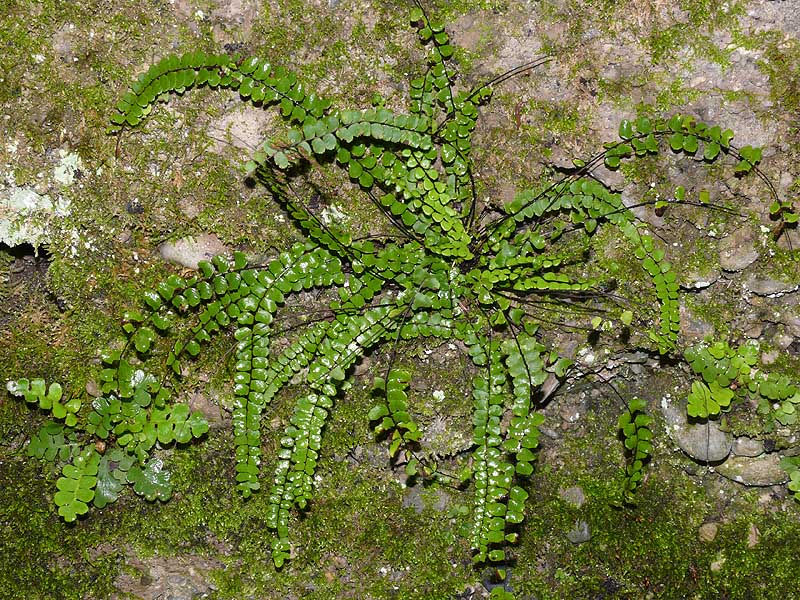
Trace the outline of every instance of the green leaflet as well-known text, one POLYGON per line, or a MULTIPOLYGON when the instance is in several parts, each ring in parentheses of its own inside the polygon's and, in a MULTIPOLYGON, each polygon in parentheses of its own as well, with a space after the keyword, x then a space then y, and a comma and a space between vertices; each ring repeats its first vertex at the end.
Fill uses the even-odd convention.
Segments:
POLYGON ((108 504, 117 500, 125 485, 128 481, 128 472, 134 466, 136 459, 119 448, 115 448, 103 455, 99 462, 96 488, 93 503, 98 508, 102 508, 108 504))
POLYGON ((164 470, 162 461, 158 459, 150 459, 143 469, 137 465, 132 466, 128 471, 127 477, 129 483, 133 484, 134 491, 148 500, 153 501, 157 499, 163 501, 168 500, 172 492, 172 487, 170 481, 170 475, 168 471, 164 470))
POLYGON ((24 379, 8 382, 6 387, 10 394, 24 397, 27 403, 37 404, 39 408, 51 412, 56 419, 64 420, 65 425, 71 427, 77 423, 77 413, 82 405, 79 398, 72 398, 63 403, 61 402, 63 393, 60 383, 52 383, 47 388, 44 380, 38 378, 30 380, 24 379))
POLYGON ((800 459, 797 457, 787 457, 782 458, 779 465, 787 474, 789 478, 787 487, 795 498, 796 500, 800 501, 800 459))
POLYGON ((76 456, 80 449, 75 432, 57 422, 47 421, 30 440, 27 449, 27 455, 51 462, 61 461, 65 462, 76 456))
POLYGON ((708 385, 703 382, 696 381, 692 383, 692 388, 688 398, 688 402, 687 411, 690 416, 704 419, 710 416, 717 416, 721 410, 727 409, 734 396, 734 392, 727 388, 722 387, 715 381, 708 385))

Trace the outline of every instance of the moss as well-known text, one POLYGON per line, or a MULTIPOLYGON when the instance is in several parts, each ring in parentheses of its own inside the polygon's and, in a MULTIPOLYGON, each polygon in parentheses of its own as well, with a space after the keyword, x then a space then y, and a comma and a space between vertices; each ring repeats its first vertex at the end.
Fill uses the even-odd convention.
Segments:
POLYGON ((385 467, 328 457, 321 468, 321 482, 312 509, 296 522, 298 544, 296 557, 288 568, 276 572, 271 566, 269 542, 273 534, 264 528, 263 516, 269 496, 265 492, 245 501, 234 492, 230 436, 222 432, 203 444, 176 452, 168 461, 174 472, 175 497, 164 505, 145 503, 136 499, 122 500, 90 519, 112 535, 104 540, 118 548, 131 544, 139 557, 176 555, 189 551, 222 560, 227 566, 215 574, 219 598, 240 598, 248 594, 263 597, 280 588, 283 594, 318 599, 353 596, 379 598, 443 598, 461 591, 472 578, 470 564, 462 562, 465 549, 450 515, 429 509, 418 513, 402 505, 403 487, 385 475, 385 467))
POLYGON ((770 590, 792 585, 792 547, 800 536, 794 524, 798 508, 788 502, 783 513, 760 509, 751 494, 746 492, 737 503, 736 517, 722 522, 714 542, 698 543, 698 529, 703 522, 720 520, 713 499, 707 496, 700 482, 684 475, 673 475, 678 466, 663 441, 666 434, 656 429, 656 453, 647 473, 635 507, 616 508, 620 493, 616 483, 621 464, 621 444, 613 438, 613 411, 591 413, 582 420, 581 435, 565 437, 557 465, 549 465, 544 457, 534 477, 529 513, 511 576, 511 584, 519 595, 532 594, 545 597, 595 598, 604 595, 623 598, 647 598, 769 597, 770 590), (582 488, 588 500, 579 509, 559 498, 558 490, 577 485, 582 488), (587 521, 592 539, 577 546, 565 537, 579 520, 587 521), (761 534, 753 546, 752 527, 761 534), (725 557, 719 572, 711 565, 725 557))
POLYGON ((794 111, 800 108, 800 70, 797 65, 800 60, 800 44, 791 41, 779 47, 773 46, 768 47, 767 58, 761 67, 770 75, 771 98, 788 112, 794 111))
POLYGON ((0 474, 0 534, 5 542, 0 547, 0 596, 7 598, 17 597, 21 594, 31 598, 56 598, 109 597, 114 591, 113 581, 117 571, 117 553, 95 556, 90 551, 108 539, 107 532, 97 523, 80 523, 73 527, 65 527, 53 511, 41 509, 48 504, 53 482, 50 476, 45 482, 40 473, 40 467, 35 461, 5 456, 0 474))

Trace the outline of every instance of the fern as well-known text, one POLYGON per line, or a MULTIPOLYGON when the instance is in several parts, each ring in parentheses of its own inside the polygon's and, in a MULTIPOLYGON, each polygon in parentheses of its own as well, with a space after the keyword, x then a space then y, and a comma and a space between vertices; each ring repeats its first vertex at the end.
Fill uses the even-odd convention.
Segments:
MULTIPOLYGON (((169 390, 124 359, 121 351, 114 351, 103 357, 107 367, 100 372, 103 396, 94 399, 85 421, 78 421, 77 414, 83 402, 76 396, 62 403, 63 390, 59 383, 53 383, 47 388, 43 379, 10 381, 6 387, 11 394, 21 396, 65 423, 47 422, 29 444, 28 454, 52 462, 59 461, 65 463, 56 484, 58 491, 53 497, 65 522, 72 522, 88 511, 89 502, 100 508, 117 499, 124 484, 132 484, 135 492, 150 500, 170 498, 169 474, 160 460, 150 456, 157 442, 163 446, 175 443, 185 443, 204 434, 208 429, 208 424, 199 412, 191 413, 186 403, 166 404, 170 397, 169 390)), ((133 334, 131 339, 141 341, 135 348, 141 348, 142 330, 129 327, 127 322, 123 329, 133 334)), ((131 319, 141 321, 141 315, 137 312, 131 319)))
MULTIPOLYGON (((250 265, 244 253, 200 263, 198 273, 186 279, 174 274, 144 296, 142 309, 127 312, 124 319, 125 348, 103 355, 102 392, 83 424, 69 404, 57 406, 40 384, 12 389, 80 430, 89 446, 72 460, 60 505, 72 520, 93 502, 99 507, 115 500, 125 482, 149 500, 169 497, 169 477, 154 453, 155 444, 186 443, 208 429, 202 417, 171 401, 171 382, 144 373, 133 360, 160 359, 175 378, 215 335, 233 330, 233 424, 237 489, 245 498, 259 491, 262 465, 261 419, 266 407, 294 380, 303 382, 273 461, 266 525, 275 532, 271 557, 278 568, 291 556, 293 511, 308 509, 321 452, 324 426, 354 364, 370 350, 408 340, 435 338, 465 345, 474 368, 472 383, 472 478, 474 505, 470 541, 476 562, 504 563, 525 516, 527 478, 532 475, 543 417, 536 396, 547 377, 565 378, 572 361, 545 346, 540 330, 548 321, 536 301, 562 302, 598 298, 601 281, 583 278, 575 268, 590 237, 602 227, 616 228, 652 285, 658 308, 651 328, 642 314, 636 325, 647 329, 653 350, 667 355, 678 349, 679 287, 665 251, 615 194, 590 175, 601 163, 612 169, 666 149, 712 162, 730 156, 735 173, 758 172, 759 149, 732 146, 733 133, 683 116, 621 123, 618 139, 566 177, 519 193, 499 214, 484 209, 475 192, 471 151, 479 107, 490 100, 494 87, 523 68, 466 91, 457 89, 451 41, 443 26, 417 7, 410 17, 429 53, 424 73, 410 81, 410 102, 406 113, 378 106, 362 110, 341 109, 314 93, 292 73, 261 58, 192 52, 162 59, 138 78, 116 106, 109 132, 138 127, 159 103, 198 87, 231 89, 256 106, 276 106, 288 126, 283 136, 266 141, 247 164, 247 171, 269 190, 307 238, 268 262, 250 265), (344 226, 328 226, 294 193, 293 182, 314 160, 338 166, 391 226, 391 233, 358 239, 344 226), (277 312, 302 291, 329 288, 330 299, 322 317, 307 321, 285 348, 273 347, 277 312), (115 439, 116 446, 105 455, 93 454, 91 442, 115 439)), ((417 475, 420 429, 411 416, 407 391, 411 374, 391 364, 384 379, 375 381, 383 400, 367 415, 389 439, 389 456, 406 460, 408 475, 417 475)), ((649 422, 642 400, 634 399, 618 422, 630 458, 623 481, 623 500, 631 502, 651 450, 649 422)), ((631 326, 633 311, 612 308, 606 317, 631 326)), ((768 378, 752 384, 770 398, 768 378)), ((713 417, 716 409, 707 401, 701 412, 713 417)))
POLYGON ((690 416, 704 419, 717 417, 721 412, 729 410, 733 402, 751 395, 758 404, 758 412, 767 419, 766 428, 772 429, 775 421, 785 426, 797 423, 797 411, 800 404, 800 387, 787 376, 767 372, 758 364, 759 350, 755 342, 747 342, 734 349, 726 341, 716 341, 712 343, 701 343, 686 349, 683 355, 694 372, 702 377, 702 381, 694 381, 687 401, 687 411, 690 416))
POLYGON ((634 503, 635 491, 639 486, 643 477, 643 469, 652 452, 652 432, 648 427, 652 422, 652 418, 645 413, 646 402, 639 398, 633 398, 629 403, 626 411, 621 414, 618 421, 618 427, 624 441, 624 445, 628 458, 628 462, 625 468, 622 486, 622 501, 627 504, 634 503))

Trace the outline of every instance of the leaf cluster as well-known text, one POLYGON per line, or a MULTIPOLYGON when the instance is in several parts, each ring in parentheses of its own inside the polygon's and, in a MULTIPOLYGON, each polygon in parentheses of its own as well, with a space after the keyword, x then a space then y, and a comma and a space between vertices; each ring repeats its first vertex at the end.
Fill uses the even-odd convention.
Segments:
MULTIPOLYGON (((411 373, 406 370, 394 368, 388 372, 386 379, 376 378, 373 385, 374 392, 383 393, 384 402, 376 405, 368 412, 369 421, 377 421, 374 430, 377 436, 387 432, 390 442, 389 453, 392 458, 396 458, 402 446, 407 447, 421 439, 422 432, 409 412, 406 390, 411 378, 411 373)), ((413 452, 408 451, 406 471, 409 476, 415 475, 419 460, 413 457, 413 452)))
POLYGON ((780 468, 786 472, 789 478, 787 485, 787 487, 796 500, 800 501, 800 457, 791 457, 787 456, 782 458, 779 464, 780 468))
MULTIPOLYGON (((171 494, 168 473, 160 460, 151 456, 155 448, 177 443, 185 443, 204 434, 209 426, 200 412, 192 413, 185 403, 169 403, 171 392, 152 376, 133 366, 121 349, 103 354, 102 360, 104 367, 98 374, 102 396, 92 399, 91 408, 79 418, 78 412, 85 403, 76 396, 62 403, 63 389, 57 382, 47 388, 43 379, 9 381, 6 387, 12 395, 21 396, 64 423, 48 421, 29 442, 28 454, 50 462, 62 464, 54 500, 63 519, 70 522, 87 512, 91 502, 99 509, 117 499, 125 484, 131 484, 135 492, 150 500, 167 500, 171 494)), ((134 311, 126 314, 123 330, 128 337, 130 348, 142 358, 150 349, 151 340, 144 344, 141 340, 155 337, 141 313, 134 311)))
POLYGON ((607 144, 608 151, 605 157, 606 166, 613 169, 620 166, 620 159, 636 156, 640 157, 649 154, 657 154, 660 150, 660 140, 664 139, 672 151, 691 157, 699 155, 706 161, 715 161, 721 154, 730 154, 739 160, 734 167, 734 172, 743 174, 752 170, 761 159, 761 149, 747 146, 737 150, 731 143, 735 133, 729 129, 722 130, 719 126, 706 124, 689 115, 676 114, 668 119, 651 119, 647 117, 641 117, 635 121, 623 120, 620 124, 618 133, 623 142, 607 144))
POLYGON ((652 432, 649 427, 654 419, 645 413, 646 403, 643 399, 633 398, 629 403, 625 412, 621 414, 618 420, 618 428, 623 441, 628 461, 624 471, 621 489, 623 504, 635 504, 635 491, 640 485, 643 477, 644 467, 652 452, 652 432))
POLYGON ((800 388, 786 376, 766 372, 758 367, 758 345, 754 342, 747 342, 734 349, 726 341, 716 341, 710 344, 702 343, 686 349, 683 355, 694 372, 702 377, 702 381, 693 382, 687 409, 689 415, 698 418, 712 418, 729 409, 732 401, 737 398, 741 399, 750 393, 757 400, 759 413, 784 425, 791 425, 797 422, 797 410, 800 403, 800 388))
POLYGON ((515 527, 524 520, 524 505, 529 493, 513 482, 517 476, 526 477, 532 473, 533 450, 538 446, 539 426, 543 421, 541 414, 533 412, 530 403, 530 390, 541 384, 544 365, 539 355, 541 345, 522 333, 518 337, 518 342, 501 345, 498 341, 487 339, 473 333, 465 340, 470 346, 470 355, 477 366, 486 366, 486 371, 473 378, 473 481, 475 488, 474 512, 471 542, 475 554, 473 560, 477 563, 486 561, 501 562, 507 559, 503 545, 517 541, 515 527), (507 387, 510 374, 515 400, 512 409, 513 416, 507 430, 503 431, 502 417, 506 409, 507 387))

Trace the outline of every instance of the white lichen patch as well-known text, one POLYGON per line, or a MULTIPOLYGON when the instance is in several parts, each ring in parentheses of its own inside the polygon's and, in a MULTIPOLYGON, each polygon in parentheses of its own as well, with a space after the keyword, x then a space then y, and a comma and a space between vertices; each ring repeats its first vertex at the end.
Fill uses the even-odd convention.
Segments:
POLYGON ((62 185, 67 186, 71 185, 74 181, 77 172, 82 168, 82 164, 80 156, 76 153, 68 153, 63 150, 58 150, 61 157, 58 163, 54 169, 53 176, 56 182, 62 185))
POLYGON ((31 188, 25 187, 21 188, 13 187, 5 190, 0 190, 0 241, 12 247, 25 243, 30 243, 35 246, 41 242, 44 235, 46 216, 54 211, 54 205, 49 195, 40 195, 31 188))
MULTIPOLYGON (((0 181, 5 181, 6 187, 0 186, 0 241, 12 247, 27 243, 37 247, 47 241, 49 234, 48 229, 52 226, 54 219, 60 219, 70 214, 70 201, 59 195, 55 199, 43 191, 48 189, 50 180, 41 173, 42 181, 36 186, 18 186, 13 172, 9 172, 0 176, 0 181)), ((79 170, 83 168, 79 154, 60 150, 59 154, 60 158, 52 171, 52 181, 63 187, 71 186, 76 180, 79 170)), ((20 148, 17 141, 5 145, 10 156, 15 156, 20 148)))
POLYGON ((338 205, 333 204, 321 211, 320 218, 324 225, 328 226, 335 222, 338 223, 345 223, 347 220, 347 216, 338 205))

